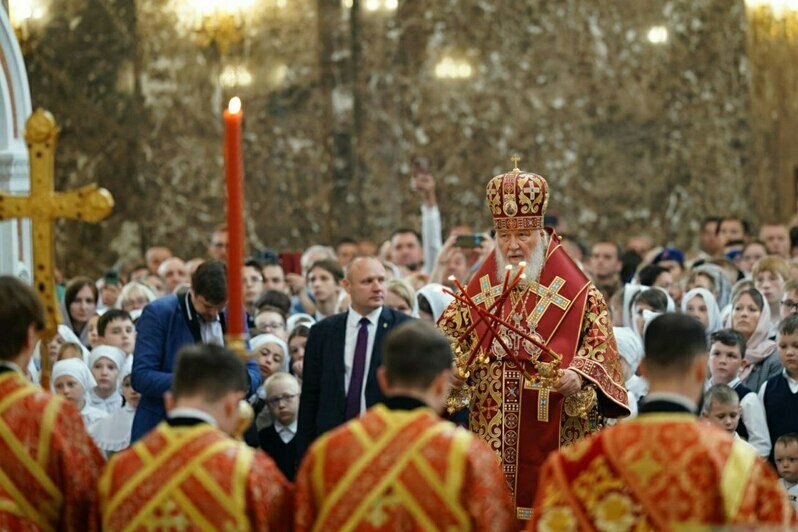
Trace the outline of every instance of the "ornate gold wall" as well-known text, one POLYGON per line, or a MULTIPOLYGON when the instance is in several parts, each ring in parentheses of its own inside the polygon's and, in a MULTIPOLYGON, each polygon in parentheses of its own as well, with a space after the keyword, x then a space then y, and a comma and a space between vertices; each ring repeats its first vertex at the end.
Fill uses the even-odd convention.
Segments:
POLYGON ((358 0, 349 9, 337 0, 286 0, 284 8, 266 0, 247 24, 245 41, 222 56, 213 48, 202 48, 179 30, 179 20, 165 1, 101 0, 52 0, 51 17, 28 58, 34 104, 50 108, 64 125, 58 161, 61 188, 96 180, 116 195, 118 210, 100 229, 66 223, 60 227, 58 253, 69 274, 112 263, 121 253, 137 253, 150 244, 167 244, 184 257, 202 254, 210 229, 223 220, 221 109, 233 92, 244 99, 247 212, 252 246, 297 247, 345 236, 385 238, 393 226, 418 224, 418 199, 409 188, 410 162, 416 157, 427 157, 439 181, 439 198, 445 225, 466 222, 483 228, 489 221, 483 199, 486 180, 510 166, 509 156, 518 151, 524 168, 547 176, 554 192, 550 205, 585 242, 643 231, 682 246, 689 244, 702 214, 737 211, 754 220, 772 213, 787 215, 790 204, 776 205, 758 183, 780 183, 783 153, 771 154, 773 127, 765 120, 776 101, 760 99, 760 77, 751 68, 765 68, 771 56, 750 43, 743 0, 603 0, 516 0, 512 2, 399 0, 398 10, 370 11, 358 0), (252 73, 252 84, 231 89, 218 84, 223 66, 241 62, 252 73), (446 56, 472 65, 472 77, 441 80, 435 66, 446 56), (655 25, 667 28, 668 41, 654 45, 647 34, 655 25))

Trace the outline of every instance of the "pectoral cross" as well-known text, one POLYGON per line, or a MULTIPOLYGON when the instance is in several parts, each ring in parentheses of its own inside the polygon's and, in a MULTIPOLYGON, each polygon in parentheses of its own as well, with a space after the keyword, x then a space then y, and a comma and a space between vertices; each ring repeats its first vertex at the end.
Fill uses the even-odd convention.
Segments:
MULTIPOLYGON (((34 273, 34 286, 45 308, 45 329, 41 336, 43 346, 57 334, 57 327, 60 320, 59 307, 53 279, 54 260, 53 221, 59 218, 75 219, 88 222, 97 222, 108 216, 114 207, 113 197, 108 191, 94 184, 84 186, 76 190, 62 193, 54 191, 54 154, 59 129, 54 118, 49 112, 39 109, 26 122, 25 137, 29 153, 30 165, 31 193, 27 196, 0 194, 0 220, 15 218, 30 218, 32 227, 34 273)), ((49 353, 46 347, 41 350, 41 386, 49 389, 49 353)))
POLYGON ((503 286, 501 285, 491 286, 490 276, 486 275, 480 279, 480 284, 481 292, 473 298, 473 302, 478 304, 485 303, 486 308, 490 308, 494 303, 496 297, 501 295, 503 291, 503 286))
POLYGON ((572 302, 560 294, 559 290, 565 285, 566 281, 557 275, 549 287, 544 286, 540 284, 536 284, 534 289, 539 298, 532 313, 529 316, 527 320, 531 327, 535 327, 539 320, 552 304, 563 310, 567 310, 568 306, 572 302))

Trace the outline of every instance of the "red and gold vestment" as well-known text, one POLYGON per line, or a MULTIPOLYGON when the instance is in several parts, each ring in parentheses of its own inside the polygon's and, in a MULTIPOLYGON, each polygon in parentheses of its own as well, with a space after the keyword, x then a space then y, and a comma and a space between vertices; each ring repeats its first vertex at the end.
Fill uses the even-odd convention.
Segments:
POLYGON ((19 372, 7 370, 0 374, 0 530, 38 529, 43 530, 96 530, 98 523, 94 511, 96 503, 96 485, 103 463, 103 458, 87 434, 83 420, 74 405, 31 384, 19 372))
MULTIPOLYGON (((483 321, 465 335, 479 316, 478 312, 456 299, 445 311, 437 324, 452 339, 458 368, 466 377, 465 385, 451 397, 450 407, 469 407, 469 426, 474 433, 487 442, 499 457, 507 482, 513 493, 517 518, 523 520, 530 519, 539 470, 548 454, 599 429, 604 418, 628 415, 627 397, 610 317, 603 297, 564 251, 556 234, 549 230, 544 264, 538 279, 516 287, 501 307, 491 311, 550 349, 557 357, 545 352, 506 326, 497 324, 497 332, 515 356, 509 356, 483 321), (545 365, 576 371, 583 379, 582 390, 567 399, 536 379, 545 365), (476 356, 469 362, 470 355, 477 345, 476 356)), ((498 276, 495 251, 472 278, 465 291, 484 312, 490 310, 503 291, 504 280, 498 276)))
POLYGON ((796 523, 793 509, 781 484, 769 465, 760 459, 749 445, 714 427, 698 422, 692 414, 650 413, 606 429, 588 439, 579 442, 551 455, 544 465, 530 530, 551 531, 614 530, 691 530, 732 525, 749 526, 752 531, 757 526, 769 526, 776 530, 794 529, 796 523))
POLYGON ((514 530, 517 525, 510 504, 509 495, 493 453, 480 441, 467 431, 441 419, 430 409, 423 407, 410 410, 390 410, 380 403, 362 416, 323 436, 310 448, 297 474, 295 530, 359 530, 487 530, 491 531, 514 530))
POLYGON ((103 528, 109 530, 175 529, 180 530, 289 530, 292 498, 290 485, 272 461, 265 454, 231 438, 213 426, 203 423, 190 426, 173 427, 163 421, 150 433, 128 449, 112 456, 99 484, 100 505, 103 528))

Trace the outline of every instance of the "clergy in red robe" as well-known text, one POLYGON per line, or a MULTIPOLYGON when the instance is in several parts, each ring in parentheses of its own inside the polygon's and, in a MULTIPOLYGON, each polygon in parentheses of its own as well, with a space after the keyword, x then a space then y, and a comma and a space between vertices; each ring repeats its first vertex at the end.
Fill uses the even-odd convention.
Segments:
POLYGON ((439 418, 436 412, 442 410, 450 388, 452 354, 447 338, 428 323, 415 320, 397 327, 386 339, 382 368, 378 368, 378 379, 387 397, 385 403, 374 406, 361 416, 319 438, 306 454, 297 476, 295 530, 481 530, 492 531, 515 530, 516 524, 507 489, 495 455, 486 444, 465 430, 439 418))
POLYGON ((609 312, 600 292, 565 253, 554 230, 542 228, 548 197, 548 183, 540 176, 517 169, 495 177, 487 184, 487 199, 496 230, 497 246, 464 288, 470 301, 454 300, 439 319, 438 325, 451 339, 462 384, 449 400, 449 411, 468 407, 470 429, 489 444, 498 456, 513 497, 518 520, 529 520, 540 468, 549 453, 600 429, 606 418, 628 416, 627 397, 609 312), (486 313, 501 318, 503 324, 485 317, 486 313))
POLYGON ((266 454, 228 436, 237 430, 240 421, 238 407, 249 386, 245 363, 231 352, 216 345, 197 345, 184 348, 178 355, 171 396, 167 396, 168 418, 130 448, 113 456, 102 476, 99 487, 102 528, 109 530, 166 529, 237 530, 289 530, 292 495, 289 483, 266 454))
POLYGON ((647 330, 645 341, 646 356, 642 369, 650 384, 650 391, 641 405, 639 417, 619 424, 553 454, 544 464, 535 506, 535 514, 528 530, 544 531, 725 529, 731 527, 748 530, 761 529, 794 530, 796 525, 794 511, 787 495, 771 467, 761 459, 750 445, 709 424, 700 422, 695 415, 696 404, 705 380, 707 358, 704 328, 695 318, 678 314, 666 314, 653 320, 647 330))
POLYGON ((82 418, 74 406, 61 398, 53 396, 27 381, 21 369, 27 367, 44 322, 43 309, 35 293, 17 278, 2 276, 0 280, 0 398, 0 530, 96 530, 98 524, 92 510, 96 502, 96 485, 103 463, 102 457, 86 432, 82 418))

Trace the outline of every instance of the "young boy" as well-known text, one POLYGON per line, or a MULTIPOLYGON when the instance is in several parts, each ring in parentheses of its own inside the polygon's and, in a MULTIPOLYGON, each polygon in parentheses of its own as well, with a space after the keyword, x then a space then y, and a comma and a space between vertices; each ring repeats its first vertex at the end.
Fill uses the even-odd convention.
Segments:
POLYGON ((788 495, 796 510, 798 510, 798 433, 791 433, 780 436, 774 446, 775 461, 779 475, 788 495))
POLYGON ((263 385, 267 396, 266 401, 274 423, 258 432, 260 447, 273 459, 281 471, 289 480, 293 481, 296 471, 296 445, 295 436, 297 428, 297 418, 301 388, 298 379, 289 373, 279 372, 269 377, 263 385))
POLYGON ((740 333, 731 329, 723 329, 711 334, 710 361, 710 377, 705 385, 705 392, 715 385, 722 384, 727 385, 737 393, 741 410, 742 423, 737 426, 737 432, 742 438, 750 443, 761 457, 769 457, 771 450, 771 441, 763 406, 756 394, 744 385, 737 376, 741 367, 745 354, 746 342, 740 333))
POLYGON ((798 409, 798 315, 791 315, 780 322, 777 340, 779 356, 783 367, 782 373, 771 378, 763 384, 759 392, 759 397, 764 405, 769 433, 773 442, 785 434, 798 433, 798 418, 795 414, 798 409))
POLYGON ((128 355, 132 354, 135 348, 136 330, 131 317, 129 313, 123 310, 117 309, 110 309, 99 318, 97 326, 99 338, 99 344, 108 345, 120 348, 128 355))
POLYGON ((709 389, 704 396, 702 415, 708 422, 720 428, 731 435, 736 439, 741 437, 736 431, 739 423, 741 411, 739 400, 736 392, 731 388, 724 384, 716 384, 709 389))

